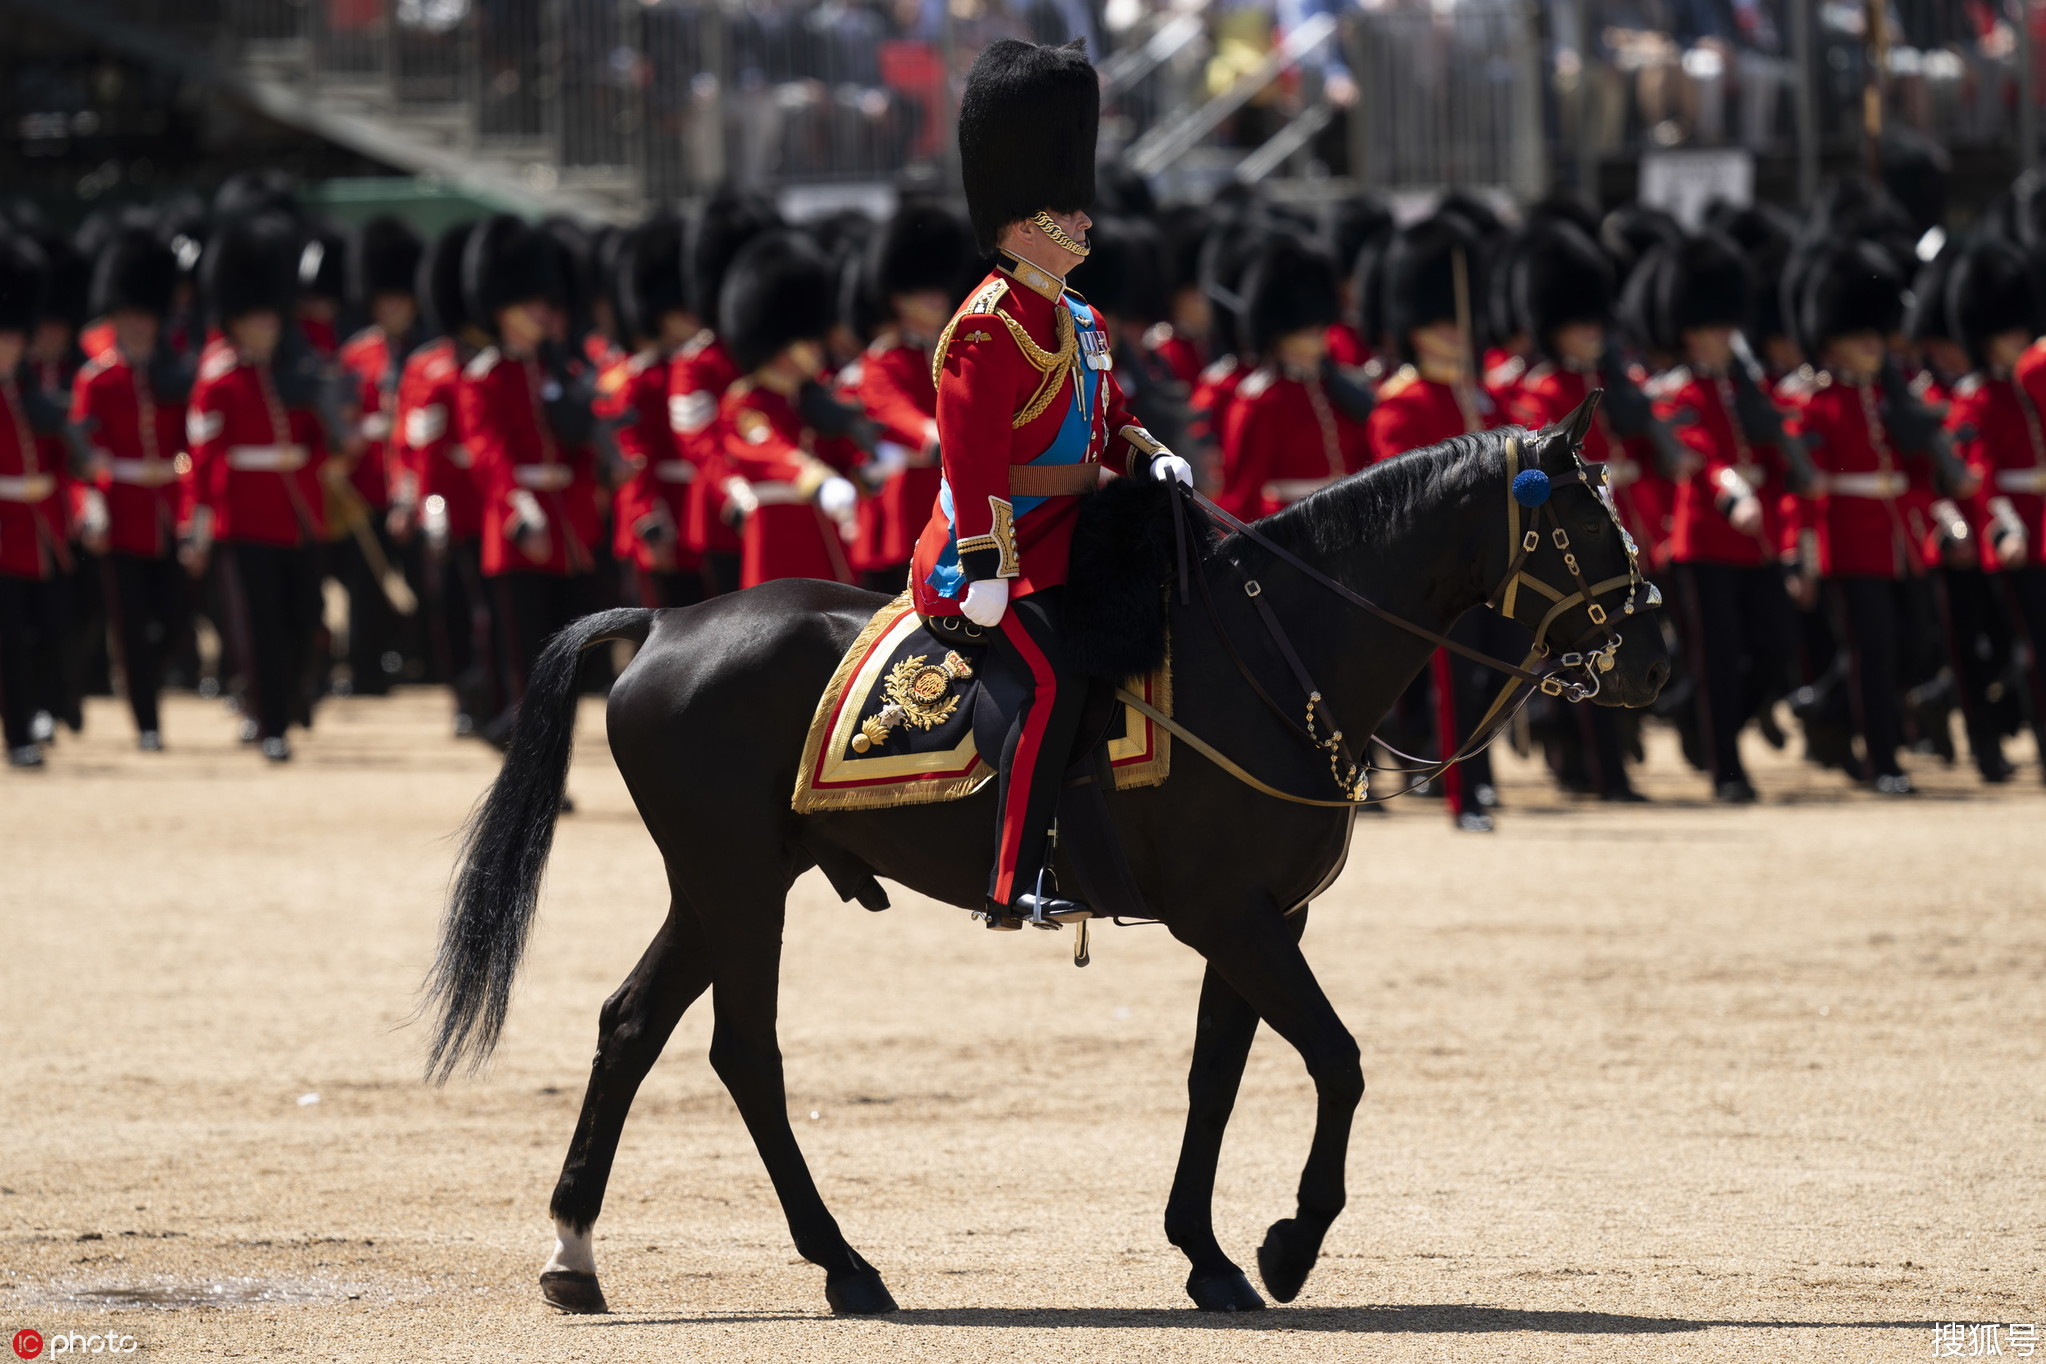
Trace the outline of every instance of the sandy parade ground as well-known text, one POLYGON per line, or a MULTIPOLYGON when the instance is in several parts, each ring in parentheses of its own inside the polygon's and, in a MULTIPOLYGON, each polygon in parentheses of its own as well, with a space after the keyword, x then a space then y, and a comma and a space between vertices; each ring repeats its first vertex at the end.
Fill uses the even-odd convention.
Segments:
MULTIPOLYGON (((1758 808, 1718 809, 1657 732, 1641 808, 1562 800, 1529 762, 1506 759, 1500 832, 1458 835, 1430 800, 1361 821, 1347 873, 1314 910, 1307 953, 1361 1044, 1370 1088, 1351 1147, 1351 1203, 1296 1305, 1229 1319, 1194 1313, 1160 1222, 1183 1114, 1199 962, 1158 928, 1098 929, 1090 969, 1071 967, 1069 934, 998 934, 903 892, 883 915, 840 903, 813 873, 790 903, 781 1015, 792 1113, 825 1199, 904 1308, 888 1319, 833 1320, 819 1271, 798 1261, 746 1132, 708 1065, 709 1002, 687 1016, 628 1124, 596 1247, 614 1315, 565 1319, 542 1308, 534 1281, 552 1240, 545 1205, 578 1105, 600 1003, 638 956, 666 908, 659 864, 603 745, 601 704, 590 701, 542 914, 502 1050, 484 1080, 421 1086, 422 1029, 403 1027, 427 959, 458 822, 495 767, 486 748, 448 738, 439 694, 329 703, 288 768, 265 768, 214 703, 172 702, 166 755, 136 754, 124 714, 101 702, 40 774, 0 773, 0 1134, 0 1334, 132 1339, 137 1359, 474 1360, 1894 1360, 2028 1352, 2026 1327, 2046 1329, 2046 796, 2028 748, 2018 781, 1995 791, 1920 759, 1921 797, 1883 802, 1757 747, 1758 808)), ((1216 1209, 1223 1243, 1247 1267, 1267 1222, 1288 1213, 1314 1110, 1297 1056, 1262 1033, 1224 1156, 1216 1209)))

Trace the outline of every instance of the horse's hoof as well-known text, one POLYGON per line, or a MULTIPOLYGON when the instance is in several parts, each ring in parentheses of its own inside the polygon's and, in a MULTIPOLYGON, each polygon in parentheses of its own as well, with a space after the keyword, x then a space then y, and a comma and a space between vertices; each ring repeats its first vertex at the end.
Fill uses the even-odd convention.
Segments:
POLYGON ((1257 1254, 1261 1277, 1268 1292, 1280 1303, 1290 1303, 1297 1297, 1312 1269, 1319 1252, 1320 1238, 1315 1235, 1310 1242, 1308 1231, 1295 1219, 1282 1219, 1271 1226, 1257 1254))
POLYGON ((1267 1305, 1241 1271, 1233 1269, 1227 1272, 1204 1276, 1190 1275, 1186 1285, 1187 1292, 1200 1310, 1217 1312, 1237 1312, 1263 1310, 1267 1305))
POLYGON ((868 1269, 826 1279, 826 1301, 836 1315, 875 1315, 896 1311, 898 1306, 876 1270, 868 1269))
POLYGON ((549 1270, 539 1276, 544 1301, 555 1310, 567 1314, 604 1314, 610 1312, 596 1274, 569 1270, 549 1270))

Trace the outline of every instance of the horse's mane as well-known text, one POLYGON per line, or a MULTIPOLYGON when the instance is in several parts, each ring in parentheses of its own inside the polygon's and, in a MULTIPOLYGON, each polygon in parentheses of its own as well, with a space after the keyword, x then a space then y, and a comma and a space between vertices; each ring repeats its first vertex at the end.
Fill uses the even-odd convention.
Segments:
MULTIPOLYGON (((1416 511, 1433 506, 1464 490, 1487 472, 1503 466, 1503 449, 1509 437, 1526 434, 1518 427, 1506 427, 1463 435, 1370 465, 1257 522, 1259 532, 1297 554, 1310 558, 1329 556, 1404 524, 1416 511)), ((1234 547, 1239 535, 1224 542, 1225 551, 1234 547)))

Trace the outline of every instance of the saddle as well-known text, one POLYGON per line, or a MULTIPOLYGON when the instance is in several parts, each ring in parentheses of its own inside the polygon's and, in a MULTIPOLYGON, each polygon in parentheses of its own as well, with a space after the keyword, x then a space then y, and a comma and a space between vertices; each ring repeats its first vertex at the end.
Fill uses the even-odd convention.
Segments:
MULTIPOLYGON (((968 623, 949 618, 941 626, 920 617, 907 591, 880 609, 854 639, 825 688, 811 720, 792 799, 794 812, 877 809, 951 801, 970 795, 995 776, 994 761, 982 754, 999 742, 1027 695, 982 676, 987 644, 968 623)), ((1149 718, 1114 700, 1114 682, 1098 678, 1092 686, 1073 767, 1084 777, 1096 776, 1103 761, 1116 790, 1159 785, 1170 775, 1171 735, 1149 718)), ((1173 713, 1170 648, 1156 668, 1121 683, 1164 715, 1173 713)))

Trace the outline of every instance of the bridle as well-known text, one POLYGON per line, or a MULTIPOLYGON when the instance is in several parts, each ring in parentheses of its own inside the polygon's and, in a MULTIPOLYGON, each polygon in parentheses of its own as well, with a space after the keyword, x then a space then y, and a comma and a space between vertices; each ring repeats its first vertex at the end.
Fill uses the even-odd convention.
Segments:
POLYGON ((1251 690, 1285 725, 1327 756, 1339 799, 1305 797, 1270 786, 1203 739, 1124 687, 1118 698, 1254 789, 1291 803, 1343 808, 1384 801, 1408 793, 1491 744, 1537 691, 1573 702, 1595 698, 1623 643, 1601 598, 1624 589, 1618 609, 1623 617, 1661 604, 1661 594, 1639 572, 1638 548, 1621 521, 1601 467, 1595 475, 1573 443, 1572 456, 1576 481, 1592 490, 1612 520, 1627 553, 1627 573, 1590 583, 1552 501, 1549 476, 1538 468, 1520 469, 1520 435, 1508 436, 1504 454, 1508 497, 1509 563, 1484 605, 1515 621, 1523 594, 1549 603, 1534 627, 1533 646, 1520 664, 1511 664, 1399 616, 1345 585, 1191 489, 1173 501, 1178 552, 1178 588, 1182 606, 1189 603, 1189 581, 1200 594, 1216 637, 1251 690), (1198 515, 1219 523, 1349 604, 1424 640, 1506 676, 1505 684, 1457 752, 1432 761, 1406 754, 1374 735, 1369 742, 1400 761, 1386 766, 1356 757, 1321 688, 1314 682, 1255 576, 1240 585, 1306 699, 1300 715, 1276 701, 1243 657, 1226 626, 1207 575, 1188 559, 1188 521, 1198 515), (1560 591, 1530 570, 1530 561, 1546 541, 1559 552, 1573 591, 1560 591), (1585 608, 1589 624, 1566 651, 1554 655, 1548 636, 1558 620, 1578 605, 1585 608), (1406 781, 1397 791, 1375 796, 1368 789, 1372 772, 1396 773, 1406 781))

